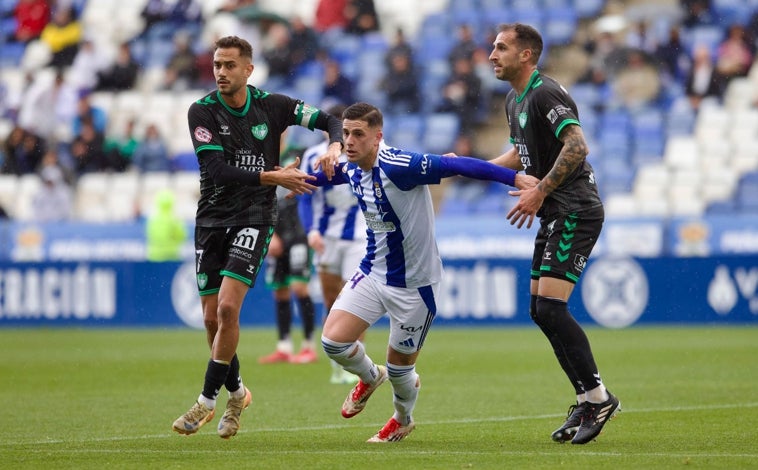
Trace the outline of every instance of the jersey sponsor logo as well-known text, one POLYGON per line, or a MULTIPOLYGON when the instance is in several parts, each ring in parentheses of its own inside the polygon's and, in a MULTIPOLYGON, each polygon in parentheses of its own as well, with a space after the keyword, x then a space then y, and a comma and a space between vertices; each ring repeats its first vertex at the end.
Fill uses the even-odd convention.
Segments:
POLYGON ((268 127, 266 123, 264 123, 251 127, 251 132, 254 137, 259 140, 262 140, 267 136, 268 132, 268 127))
POLYGON ((523 128, 526 126, 527 120, 527 114, 526 112, 522 112, 518 114, 518 119, 520 127, 523 128))
POLYGON ((422 175, 426 175, 428 170, 429 164, 429 160, 428 155, 424 154, 421 161, 421 173, 422 175))
POLYGON ((555 109, 551 109, 549 113, 547 114, 547 118, 550 122, 552 125, 558 118, 558 114, 555 109))
POLYGON ((207 143, 212 140, 212 134, 206 127, 199 126, 194 129, 194 136, 197 141, 207 143))
POLYGON ((234 243, 233 241, 233 246, 252 250, 255 245, 260 232, 256 229, 252 228, 245 228, 236 233, 234 243))
POLYGON ((586 266, 587 262, 587 257, 583 256, 584 255, 576 254, 574 260, 574 265, 575 269, 579 272, 582 272, 586 266))
POLYGON ((422 330, 423 326, 417 326, 401 324, 400 326, 399 326, 401 330, 406 331, 410 333, 414 333, 422 330))

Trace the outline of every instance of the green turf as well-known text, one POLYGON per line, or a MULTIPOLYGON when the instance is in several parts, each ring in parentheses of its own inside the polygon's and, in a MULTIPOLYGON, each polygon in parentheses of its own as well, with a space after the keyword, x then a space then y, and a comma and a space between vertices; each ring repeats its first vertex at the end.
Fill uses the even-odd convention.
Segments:
MULTIPOLYGON (((317 365, 258 365, 255 359, 273 349, 273 330, 243 330, 239 349, 245 382, 253 390, 253 405, 243 415, 243 430, 229 442, 216 437, 217 418, 194 436, 179 436, 171 431, 171 423, 191 405, 201 389, 207 355, 203 332, 182 330, 134 330, 0 329, 2 360, 0 367, 0 468, 157 468, 365 469, 370 468, 594 468, 633 469, 664 468, 758 468, 758 329, 754 327, 662 328, 588 329, 604 381, 621 400, 623 410, 596 441, 584 446, 554 444, 548 436, 561 423, 573 393, 553 357, 547 342, 535 328, 433 329, 418 363, 423 385, 415 413, 417 428, 404 442, 389 444, 364 443, 392 415, 390 384, 380 387, 363 413, 347 421, 338 412, 349 386, 328 384, 330 367, 323 355, 317 365)), ((380 362, 388 331, 377 328, 367 336, 368 351, 380 362)))

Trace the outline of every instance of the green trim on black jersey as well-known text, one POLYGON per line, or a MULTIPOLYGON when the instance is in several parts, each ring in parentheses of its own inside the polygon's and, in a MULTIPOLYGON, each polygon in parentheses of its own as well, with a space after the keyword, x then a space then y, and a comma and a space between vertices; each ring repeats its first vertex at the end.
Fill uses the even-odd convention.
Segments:
POLYGON ((554 135, 558 138, 563 128, 570 124, 575 124, 581 127, 581 125, 578 120, 572 119, 567 119, 562 122, 556 130, 554 135))
POLYGON ((200 296, 205 296, 209 295, 216 294, 220 291, 220 288, 216 288, 212 289, 198 291, 200 296))
POLYGON ((238 280, 244 283, 249 286, 253 285, 252 284, 252 280, 241 276, 229 271, 225 270, 221 270, 219 275, 230 277, 238 280))
POLYGON ((213 150, 222 151, 224 150, 222 146, 216 145, 204 145, 202 146, 198 146, 195 150, 195 155, 199 154, 199 152, 206 150, 213 150))
POLYGON ((517 96, 515 100, 518 104, 523 100, 530 89, 536 88, 542 85, 543 83, 538 70, 535 70, 532 74, 528 83, 521 95, 517 96))
POLYGON ((216 95, 222 105, 228 112, 237 117, 242 117, 246 115, 249 109, 251 101, 251 97, 250 88, 246 86, 246 102, 244 107, 241 112, 236 111, 232 108, 227 105, 221 96, 220 91, 216 90, 216 95))

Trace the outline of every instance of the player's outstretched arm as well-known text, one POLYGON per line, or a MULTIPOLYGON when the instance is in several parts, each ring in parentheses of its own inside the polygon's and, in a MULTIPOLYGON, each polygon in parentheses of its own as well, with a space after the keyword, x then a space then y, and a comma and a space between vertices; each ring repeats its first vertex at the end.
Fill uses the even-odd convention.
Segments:
POLYGON ((299 169, 300 158, 296 158, 295 161, 284 167, 279 167, 273 171, 265 171, 260 174, 260 180, 262 185, 278 185, 290 190, 291 195, 299 195, 307 193, 310 194, 316 187, 310 183, 316 178, 307 174, 299 169))

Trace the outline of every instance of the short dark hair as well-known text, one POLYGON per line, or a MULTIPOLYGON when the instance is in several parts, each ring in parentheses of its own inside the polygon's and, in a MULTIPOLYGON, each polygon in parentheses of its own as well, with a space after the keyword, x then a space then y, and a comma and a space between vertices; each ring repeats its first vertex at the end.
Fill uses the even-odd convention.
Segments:
POLYGON ((253 49, 251 44, 246 40, 237 36, 226 36, 217 40, 215 43, 214 51, 220 48, 234 48, 238 49, 240 56, 248 58, 252 63, 253 57, 253 49))
POLYGON ((521 50, 528 49, 532 50, 533 61, 536 65, 543 50, 543 40, 539 32, 532 26, 520 23, 507 23, 497 26, 497 33, 512 31, 515 31, 516 42, 521 50))
POLYGON ((373 105, 363 102, 358 102, 346 108, 341 117, 346 120, 358 120, 366 122, 370 128, 383 127, 383 116, 380 110, 373 105))

